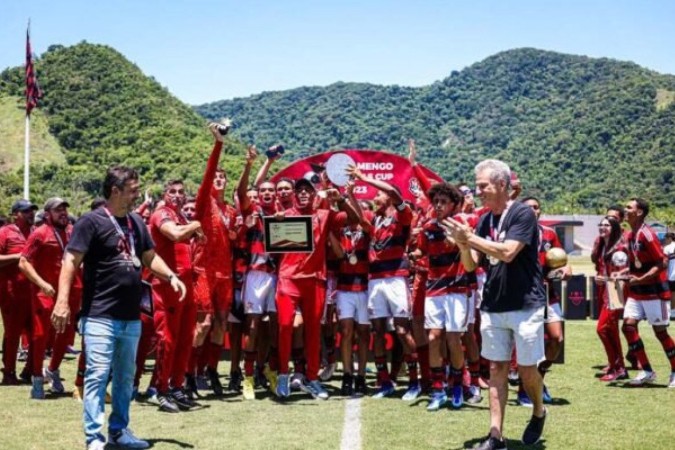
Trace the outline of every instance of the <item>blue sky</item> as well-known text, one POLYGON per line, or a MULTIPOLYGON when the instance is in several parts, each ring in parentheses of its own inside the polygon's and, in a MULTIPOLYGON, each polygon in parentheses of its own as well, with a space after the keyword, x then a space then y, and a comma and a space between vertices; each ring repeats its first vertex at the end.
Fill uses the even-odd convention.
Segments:
POLYGON ((427 85, 497 52, 519 47, 530 47, 591 56, 629 60, 662 73, 675 74, 675 2, 666 0, 560 1, 535 0, 469 1, 383 1, 379 0, 305 1, 124 0, 101 2, 94 0, 4 0, 0 9, 0 69, 23 64, 26 22, 31 17, 33 49, 38 55, 53 44, 72 45, 84 40, 114 47, 183 101, 193 104, 309 85, 326 85, 338 81, 348 81, 417 86, 427 85))

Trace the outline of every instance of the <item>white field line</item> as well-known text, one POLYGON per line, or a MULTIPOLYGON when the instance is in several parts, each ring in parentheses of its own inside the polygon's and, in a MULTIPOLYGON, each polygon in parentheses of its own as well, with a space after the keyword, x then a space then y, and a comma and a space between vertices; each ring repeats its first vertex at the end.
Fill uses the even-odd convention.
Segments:
POLYGON ((345 413, 340 450, 361 450, 361 423, 360 419, 361 413, 361 403, 362 399, 360 398, 350 398, 345 403, 345 413))

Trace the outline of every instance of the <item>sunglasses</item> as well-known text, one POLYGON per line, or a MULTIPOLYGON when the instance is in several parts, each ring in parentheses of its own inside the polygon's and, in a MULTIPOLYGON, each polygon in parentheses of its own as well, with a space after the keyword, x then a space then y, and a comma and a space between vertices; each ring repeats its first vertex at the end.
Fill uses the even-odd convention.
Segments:
POLYGON ((468 189, 461 189, 460 192, 465 196, 472 194, 474 194, 474 190, 468 189))

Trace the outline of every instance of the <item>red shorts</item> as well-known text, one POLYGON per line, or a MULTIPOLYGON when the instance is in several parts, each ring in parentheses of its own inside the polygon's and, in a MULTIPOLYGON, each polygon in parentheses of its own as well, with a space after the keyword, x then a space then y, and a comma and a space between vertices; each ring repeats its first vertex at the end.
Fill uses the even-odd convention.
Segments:
POLYGON ((230 278, 215 278, 215 285, 211 286, 205 273, 198 273, 196 277, 194 295, 198 313, 206 313, 210 314, 215 311, 228 312, 231 306, 233 297, 233 280, 230 278))

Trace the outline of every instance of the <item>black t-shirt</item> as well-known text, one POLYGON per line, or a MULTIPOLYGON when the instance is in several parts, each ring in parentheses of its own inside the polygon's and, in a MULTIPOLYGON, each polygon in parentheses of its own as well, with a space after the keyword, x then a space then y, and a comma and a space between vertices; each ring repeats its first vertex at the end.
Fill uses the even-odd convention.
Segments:
MULTIPOLYGON (((141 268, 135 268, 127 250, 124 239, 120 236, 104 208, 98 208, 97 210, 87 213, 76 222, 67 250, 84 254, 83 263, 83 295, 81 317, 100 317, 118 320, 139 320, 142 291, 141 268)), ((144 252, 155 247, 146 226, 141 217, 132 212, 129 216, 133 230, 133 238, 136 256, 140 259, 144 252)), ((128 242, 129 230, 127 218, 115 218, 128 242)))
POLYGON ((488 265, 487 276, 484 288, 481 310, 488 312, 506 312, 540 307, 546 304, 545 293, 542 280, 542 269, 538 259, 539 236, 537 220, 530 207, 519 202, 513 202, 507 212, 500 230, 498 225, 502 216, 494 216, 490 213, 483 215, 477 227, 477 235, 489 240, 503 242, 507 240, 513 240, 526 244, 511 263, 507 263, 493 259, 488 265))

